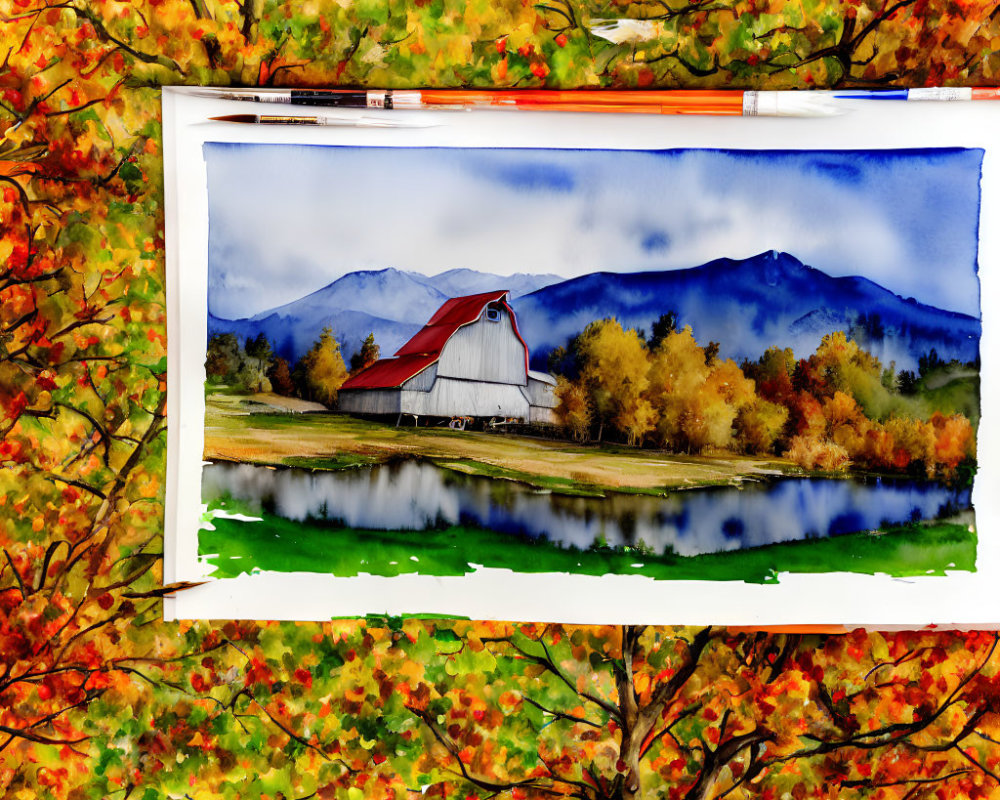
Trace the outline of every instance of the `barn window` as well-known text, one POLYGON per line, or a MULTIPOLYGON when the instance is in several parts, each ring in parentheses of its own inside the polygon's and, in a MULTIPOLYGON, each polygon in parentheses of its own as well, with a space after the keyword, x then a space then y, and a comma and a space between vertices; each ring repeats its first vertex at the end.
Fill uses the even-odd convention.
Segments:
POLYGON ((488 307, 486 314, 487 320, 494 322, 499 322, 501 318, 501 313, 499 308, 492 307, 488 307))

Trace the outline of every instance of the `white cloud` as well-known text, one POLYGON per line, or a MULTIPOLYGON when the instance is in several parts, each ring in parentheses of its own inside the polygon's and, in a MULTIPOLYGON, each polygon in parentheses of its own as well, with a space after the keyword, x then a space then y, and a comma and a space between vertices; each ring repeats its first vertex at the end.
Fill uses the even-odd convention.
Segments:
POLYGON ((721 257, 741 258, 775 248, 833 275, 862 274, 896 292, 950 308, 975 313, 974 239, 966 235, 961 253, 953 245, 971 224, 967 207, 952 208, 946 231, 937 207, 942 190, 969 194, 968 187, 948 187, 947 168, 927 162, 915 174, 906 164, 850 162, 842 175, 837 163, 810 163, 809 158, 744 156, 693 150, 679 155, 566 151, 473 151, 236 146, 209 150, 213 268, 223 265, 226 297, 218 302, 250 314, 302 296, 353 270, 394 267, 430 275, 458 267, 498 273, 553 272, 567 277, 594 271, 686 268, 721 257), (943 258, 954 264, 950 272, 939 269, 943 258))

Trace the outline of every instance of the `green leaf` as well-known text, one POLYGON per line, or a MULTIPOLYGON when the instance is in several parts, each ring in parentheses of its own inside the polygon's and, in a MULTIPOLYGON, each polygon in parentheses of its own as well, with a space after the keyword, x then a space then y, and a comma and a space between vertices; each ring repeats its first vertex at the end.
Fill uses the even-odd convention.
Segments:
POLYGON ((470 673, 481 674, 491 673, 495 671, 497 666, 494 656, 486 649, 475 652, 467 646, 453 658, 446 663, 445 670, 451 676, 465 675, 470 673))

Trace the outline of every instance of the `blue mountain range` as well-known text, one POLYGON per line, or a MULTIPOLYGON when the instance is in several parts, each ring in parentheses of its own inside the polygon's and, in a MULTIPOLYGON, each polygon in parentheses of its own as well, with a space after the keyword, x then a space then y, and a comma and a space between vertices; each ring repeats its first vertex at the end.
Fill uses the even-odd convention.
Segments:
POLYGON ((502 276, 456 268, 431 277, 391 268, 353 272, 297 300, 246 318, 226 319, 213 315, 209 303, 208 334, 235 333, 241 340, 264 332, 276 353, 292 363, 307 352, 324 327, 330 327, 346 358, 358 350, 369 333, 374 333, 384 355, 390 355, 417 332, 443 303, 451 297, 485 292, 498 288, 510 289, 512 300, 560 280, 557 275, 520 273, 502 276))
POLYGON ((885 364, 894 361, 898 369, 915 369, 918 358, 933 349, 945 360, 972 361, 978 357, 981 323, 976 317, 932 307, 897 295, 864 277, 834 277, 806 265, 789 254, 771 251, 743 260, 719 259, 694 268, 630 273, 598 272, 563 281, 553 275, 499 277, 469 270, 456 270, 429 277, 392 269, 354 272, 299 300, 246 319, 225 320, 209 315, 209 334, 233 332, 242 338, 264 333, 280 355, 292 362, 306 352, 324 326, 331 326, 347 358, 371 332, 385 355, 392 355, 449 297, 502 288, 510 288, 519 326, 531 352, 533 368, 544 369, 549 353, 596 319, 615 317, 626 327, 649 331, 659 315, 673 310, 680 325, 690 325, 699 343, 720 342, 720 356, 741 360, 757 358, 768 346, 791 347, 799 357, 812 353, 825 333, 846 330, 885 364))

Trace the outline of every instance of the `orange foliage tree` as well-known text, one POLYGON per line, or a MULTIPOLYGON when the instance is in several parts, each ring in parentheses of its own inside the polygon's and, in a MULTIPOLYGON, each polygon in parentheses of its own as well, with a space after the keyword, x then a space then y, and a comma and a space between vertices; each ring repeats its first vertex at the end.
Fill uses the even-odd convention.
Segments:
POLYGON ((826 638, 764 633, 742 636, 711 628, 669 631, 639 626, 582 629, 559 626, 497 626, 497 631, 440 648, 420 684, 407 686, 406 708, 421 721, 426 750, 414 767, 439 774, 443 795, 535 797, 567 796, 598 800, 657 796, 695 800, 712 797, 830 797, 987 797, 998 787, 994 731, 1000 722, 995 633, 969 633, 945 645, 928 634, 867 635, 862 633, 826 638))

